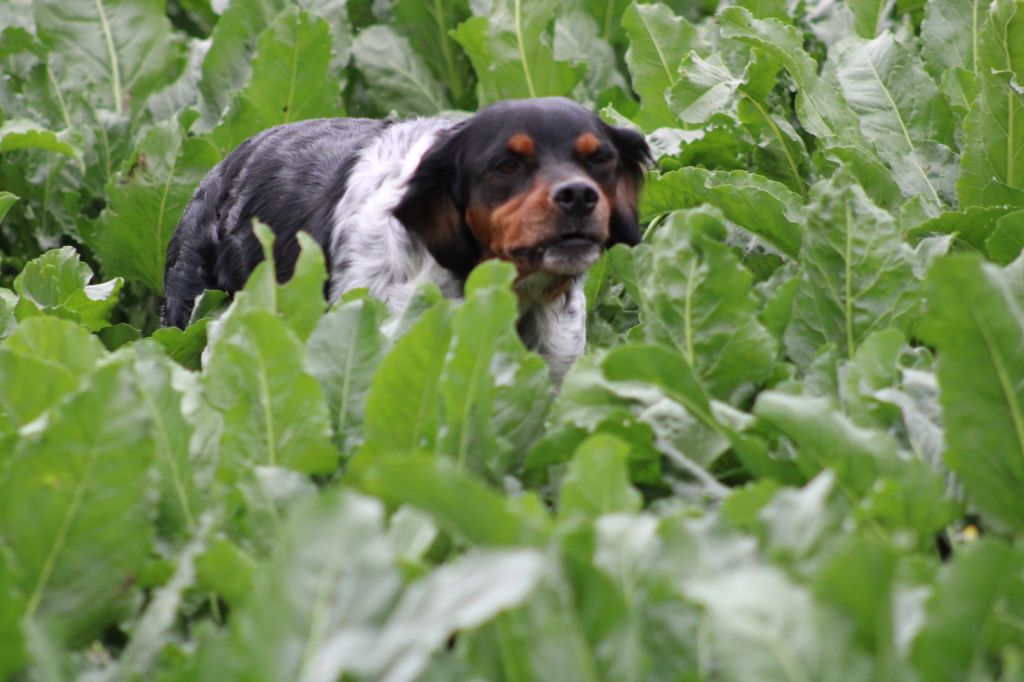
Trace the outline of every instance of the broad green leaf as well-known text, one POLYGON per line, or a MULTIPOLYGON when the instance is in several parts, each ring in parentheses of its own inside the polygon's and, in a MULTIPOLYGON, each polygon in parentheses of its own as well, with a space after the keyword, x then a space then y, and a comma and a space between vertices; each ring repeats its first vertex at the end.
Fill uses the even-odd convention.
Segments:
POLYGON ((320 319, 307 342, 305 368, 319 381, 325 396, 334 434, 334 441, 345 456, 351 453, 363 442, 362 427, 371 381, 390 344, 380 329, 381 322, 387 317, 388 311, 382 303, 367 297, 339 304, 320 319))
POLYGON ((755 414, 769 421, 796 443, 798 464, 808 478, 825 469, 830 469, 836 474, 838 486, 852 501, 858 499, 869 491, 879 473, 880 461, 897 459, 898 451, 895 441, 886 434, 854 425, 850 420, 835 410, 828 399, 789 395, 774 391, 760 393, 754 410, 755 414))
POLYGON ((221 159, 217 150, 203 138, 188 138, 183 123, 172 119, 149 129, 122 168, 111 180, 107 187, 108 204, 101 215, 92 246, 101 262, 105 273, 143 281, 153 292, 162 293, 165 261, 169 242, 184 209, 199 182, 210 168, 221 159))
POLYGON ((534 497, 508 498, 466 473, 457 471, 451 461, 419 455, 375 456, 371 458, 359 455, 352 463, 349 473, 354 485, 393 505, 408 504, 428 514, 440 528, 459 540, 481 546, 504 546, 533 544, 542 540, 550 526, 548 513, 534 497))
POLYGON ((783 254, 793 257, 799 255, 804 221, 802 202, 799 196, 782 184, 745 171, 722 172, 693 167, 688 167, 659 175, 646 185, 640 203, 641 214, 645 219, 676 210, 708 204, 719 208, 728 219, 761 238, 783 254))
POLYGON ((470 5, 474 16, 458 26, 453 35, 470 59, 477 77, 477 100, 481 106, 502 99, 569 95, 581 77, 581 70, 554 58, 550 27, 557 4, 554 0, 473 0, 470 5))
POLYGON ((14 289, 20 295, 16 310, 19 320, 45 314, 77 321, 92 331, 97 331, 108 325, 107 319, 117 302, 123 281, 120 277, 96 284, 88 284, 93 274, 90 266, 81 262, 78 253, 71 247, 67 246, 48 252, 27 264, 21 273, 15 278, 14 289))
POLYGON ((183 393, 173 385, 175 371, 181 371, 163 353, 156 344, 147 341, 133 346, 135 356, 133 378, 140 397, 149 415, 156 469, 159 475, 159 491, 160 497, 158 522, 162 531, 186 537, 197 531, 202 510, 199 488, 190 455, 189 441, 194 429, 182 413, 183 393))
POLYGON ((24 622, 41 624, 59 645, 78 644, 99 636, 104 627, 124 617, 133 600, 133 591, 124 589, 149 555, 152 534, 150 492, 147 473, 153 460, 148 414, 132 382, 130 362, 123 358, 95 370, 82 390, 62 405, 39 432, 20 440, 0 482, 0 527, 4 528, 5 544, 14 562, 13 586, 25 597, 24 622), (103 405, 104 419, 97 419, 97 405, 103 405))
POLYGON ((347 491, 335 491, 317 498, 295 510, 279 533, 273 557, 258 567, 249 597, 232 613, 230 638, 219 647, 209 647, 200 653, 200 680, 240 679, 283 680, 313 679, 317 659, 332 636, 351 630, 353 635, 382 622, 403 584, 394 565, 394 554, 384 528, 384 509, 379 501, 347 491))
POLYGON ((650 250, 636 250, 637 270, 642 273, 641 286, 646 335, 649 340, 674 346, 684 356, 703 386, 713 395, 726 401, 738 388, 764 381, 773 371, 776 352, 774 339, 758 321, 759 304, 753 294, 752 277, 724 242, 725 228, 717 216, 702 208, 674 213, 653 237, 650 250))
POLYGON ((628 444, 612 436, 604 435, 595 435, 583 442, 576 450, 559 492, 558 511, 560 518, 579 518, 591 520, 607 514, 618 512, 635 512, 639 510, 642 501, 639 493, 629 485, 627 462, 630 448, 628 444))
POLYGON ((451 35, 458 24, 470 16, 468 0, 433 0, 427 3, 420 0, 398 0, 392 8, 395 29, 409 40, 415 53, 425 60, 426 65, 448 93, 448 98, 456 107, 471 109, 473 76, 468 59, 451 35))
POLYGON ((286 467, 304 472, 331 472, 337 463, 337 454, 329 440, 329 421, 321 389, 316 380, 303 370, 303 346, 285 322, 266 312, 257 310, 234 314, 225 321, 225 328, 214 344, 204 382, 207 399, 225 417, 221 440, 222 464, 232 470, 261 465, 286 467))
POLYGON ((924 5, 925 15, 921 25, 922 56, 933 77, 939 77, 943 71, 950 69, 964 69, 977 75, 976 61, 979 35, 988 5, 986 0, 933 0, 924 5))
MULTIPOLYGON (((828 164, 843 168, 853 176, 875 204, 891 213, 897 214, 906 201, 892 172, 878 157, 862 148, 836 146, 822 151, 822 158, 827 160, 828 164)), ((821 173, 826 176, 830 176, 836 171, 829 169, 821 173)))
POLYGON ((808 132, 830 144, 864 146, 857 119, 837 89, 830 83, 818 75, 818 64, 804 49, 803 36, 796 28, 774 19, 756 19, 745 9, 731 6, 718 14, 723 37, 735 39, 759 48, 776 59, 788 72, 797 86, 796 111, 801 123, 808 132))
MULTIPOLYGON (((67 130, 60 133, 49 130, 34 121, 19 119, 12 119, 4 122, 0 127, 0 153, 26 149, 33 149, 57 153, 65 156, 74 157, 81 155, 81 151, 67 141, 67 130)), ((5 192, 6 196, 15 196, 5 192)))
POLYGON ((680 78, 679 67, 684 56, 698 45, 697 31, 686 19, 676 16, 669 7, 661 3, 641 4, 634 2, 626 9, 621 21, 629 41, 629 47, 626 54, 634 91, 641 97, 642 109, 633 120, 647 132, 660 127, 678 127, 677 119, 668 106, 667 99, 669 91, 680 78))
POLYGON ((957 240, 979 251, 985 251, 987 241, 994 231, 998 220, 1014 209, 1004 206, 971 206, 958 211, 947 211, 919 224, 908 231, 908 235, 915 238, 920 238, 936 234, 954 235, 957 240))
POLYGON ((338 114, 339 83, 329 72, 331 57, 331 29, 324 20, 293 7, 281 13, 260 37, 250 73, 244 88, 235 95, 222 121, 212 133, 212 139, 222 153, 228 153, 244 140, 258 132, 273 126, 312 118, 332 116, 338 114))
POLYGON ((2 222, 11 206, 13 206, 18 201, 19 197, 9 192, 0 191, 0 222, 2 222))
POLYGON ((17 327, 0 348, 0 435, 10 436, 54 406, 67 395, 79 387, 84 376, 90 373, 104 352, 100 342, 79 325, 58 318, 40 317, 26 320, 17 327))
POLYGON ((986 241, 986 250, 990 259, 1001 265, 1007 265, 1017 259, 1024 248, 1024 211, 1016 211, 999 218, 995 223, 995 227, 991 235, 986 241))
POLYGON ((861 38, 873 39, 885 28, 890 14, 894 8, 895 0, 848 0, 847 4, 854 17, 854 30, 861 38))
POLYGON ((952 113, 931 77, 926 73, 918 58, 887 32, 872 41, 857 43, 845 50, 839 58, 837 76, 847 103, 857 116, 864 136, 893 170, 896 181, 907 196, 922 194, 936 208, 955 204, 956 159, 952 147, 955 122, 952 113))
POLYGON ((510 289, 516 272, 509 264, 494 260, 477 267, 467 280, 465 302, 453 313, 451 342, 439 379, 439 391, 443 406, 436 451, 454 459, 459 470, 465 467, 498 482, 518 464, 520 458, 541 428, 550 398, 550 383, 547 379, 547 368, 539 357, 527 353, 516 331, 518 308, 516 298, 510 289))
POLYGON ((971 255, 940 259, 928 274, 928 312, 921 334, 938 349, 938 373, 948 449, 945 460, 959 477, 970 500, 979 507, 1016 528, 1024 527, 1024 504, 1019 493, 1024 483, 1024 348, 1019 341, 1024 335, 1024 319, 1019 292, 1012 288, 1010 279, 1000 269, 971 255))
POLYGON ((390 351, 383 359, 372 379, 366 401, 363 450, 367 453, 386 453, 392 451, 434 450, 438 431, 440 391, 438 384, 452 332, 450 309, 444 301, 427 310, 410 330, 396 342, 390 351))
POLYGON ((120 113, 130 111, 142 105, 148 95, 177 76, 183 65, 183 56, 180 43, 171 31, 165 12, 165 0, 67 0, 59 3, 34 0, 36 30, 41 40, 60 61, 61 69, 57 77, 63 88, 87 92, 94 103, 120 113))
MULTIPOLYGON (((593 18, 581 9, 574 9, 556 17, 554 32, 554 56, 558 60, 586 66, 583 84, 586 92, 585 98, 589 100, 597 100, 624 95, 628 90, 626 80, 619 68, 616 53, 610 44, 599 37, 599 26, 593 18)), ((577 98, 581 97, 578 91, 573 95, 577 98)))
POLYGON ((815 475, 806 485, 798 489, 786 488, 779 489, 757 515, 756 529, 761 543, 774 561, 789 567, 798 567, 809 564, 813 565, 830 543, 843 533, 842 525, 848 505, 843 501, 834 472, 827 469, 815 475))
POLYGON ((296 236, 299 248, 299 253, 292 276, 289 280, 278 287, 276 305, 280 315, 302 342, 306 341, 328 307, 324 294, 327 277, 326 266, 323 253, 317 242, 306 231, 300 231, 296 236))
POLYGON ((1019 642, 1019 631, 1014 631, 1016 621, 1024 615, 1024 585, 1021 581, 1021 570, 1024 565, 1020 552, 998 540, 983 539, 974 544, 961 547, 953 556, 952 562, 945 565, 939 575, 928 603, 923 624, 913 643, 911 658, 922 679, 951 682, 970 678, 974 672, 982 669, 986 658, 996 656, 1002 646, 1010 642, 1019 642))
POLYGON ((439 568, 407 588, 383 626, 374 633, 370 648, 353 636, 357 632, 341 631, 325 644, 314 663, 316 671, 334 680, 344 670, 382 679, 414 679, 426 668, 432 654, 458 632, 468 631, 490 620, 503 611, 518 606, 534 592, 546 569, 544 555, 535 550, 505 550, 475 551, 439 568))
POLYGON ((389 26, 377 25, 361 31, 353 45, 353 55, 356 65, 373 89, 373 108, 384 113, 394 111, 427 115, 434 114, 451 108, 447 94, 428 67, 430 62, 414 50, 408 39, 389 26))
POLYGON ((1024 10, 1016 0, 994 0, 987 14, 978 40, 975 67, 978 77, 979 91, 964 124, 964 137, 958 194, 962 206, 1013 204, 1024 205, 1024 90, 1021 85, 1024 80, 1024 10))
POLYGON ((784 336, 787 353, 801 366, 808 366, 822 346, 830 343, 852 358, 862 340, 873 331, 890 327, 906 332, 915 319, 920 297, 920 284, 913 274, 911 251, 901 239, 898 227, 890 215, 877 207, 847 174, 839 173, 830 180, 818 182, 812 189, 802 257, 803 267, 800 286, 793 304, 793 316, 784 336))
POLYGON ((215 25, 211 35, 211 44, 202 65, 202 77, 197 84, 202 96, 203 118, 209 128, 216 123, 228 106, 235 92, 241 89, 251 73, 253 53, 260 35, 289 4, 286 0, 231 0, 215 25))

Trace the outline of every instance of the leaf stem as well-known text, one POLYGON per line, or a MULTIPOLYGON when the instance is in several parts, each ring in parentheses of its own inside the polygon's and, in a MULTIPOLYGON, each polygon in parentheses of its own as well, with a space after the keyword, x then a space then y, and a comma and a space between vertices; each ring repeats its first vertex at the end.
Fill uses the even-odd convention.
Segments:
POLYGON ((110 28, 103 5, 103 0, 94 0, 95 5, 103 33, 112 75, 112 87, 115 110, 117 114, 123 114, 122 93, 122 88, 119 70, 119 64, 110 28))
POLYGON ((516 36, 519 53, 526 81, 529 96, 533 98, 537 96, 530 71, 526 56, 525 49, 522 26, 521 8, 522 0, 514 0, 514 17, 516 36))

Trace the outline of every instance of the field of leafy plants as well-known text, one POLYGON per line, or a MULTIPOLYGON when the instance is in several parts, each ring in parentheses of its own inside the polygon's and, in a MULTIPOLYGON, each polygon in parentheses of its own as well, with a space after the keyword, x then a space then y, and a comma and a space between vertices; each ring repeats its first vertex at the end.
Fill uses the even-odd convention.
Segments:
POLYGON ((105 681, 570 680, 922 682, 1024 680, 1024 0, 681 0, 646 4, 607 0, 4 0, 0 15, 0 679, 105 681), (517 339, 511 266, 493 261, 477 268, 460 303, 426 287, 399 316, 357 291, 326 309, 323 255, 306 239, 295 278, 280 286, 264 263, 234 301, 206 292, 186 330, 156 328, 166 244, 201 176, 247 136, 278 123, 329 115, 402 116, 475 109, 497 99, 563 94, 647 135, 657 157, 641 199, 644 244, 608 251, 587 279, 590 347, 556 393, 542 361, 517 339))

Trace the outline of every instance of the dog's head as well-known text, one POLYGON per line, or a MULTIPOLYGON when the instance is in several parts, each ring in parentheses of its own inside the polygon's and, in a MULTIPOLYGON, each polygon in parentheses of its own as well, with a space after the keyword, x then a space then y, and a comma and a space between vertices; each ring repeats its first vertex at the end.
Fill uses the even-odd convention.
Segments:
POLYGON ((607 125, 593 113, 565 98, 504 101, 485 108, 438 139, 424 156, 393 214, 412 232, 419 236, 435 259, 444 267, 464 275, 482 260, 496 257, 516 264, 521 276, 541 272, 567 276, 579 275, 596 261, 604 247, 620 242, 633 246, 640 241, 636 203, 650 151, 641 134, 607 125))

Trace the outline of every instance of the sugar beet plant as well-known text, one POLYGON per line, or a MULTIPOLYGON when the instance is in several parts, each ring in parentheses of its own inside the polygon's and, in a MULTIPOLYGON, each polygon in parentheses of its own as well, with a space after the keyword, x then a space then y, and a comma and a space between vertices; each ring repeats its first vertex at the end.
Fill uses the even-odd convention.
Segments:
POLYGON ((350 0, 10 0, 0 5, 0 584, 0 678, 14 680, 836 680, 1024 680, 1024 2, 1020 0, 675 0, 668 4, 581 0, 350 0), (658 157, 642 197, 644 244, 608 251, 587 280, 590 349, 555 393, 542 362, 517 339, 511 266, 486 262, 471 275, 463 302, 425 287, 398 316, 358 291, 326 309, 323 255, 306 239, 294 279, 279 285, 265 263, 231 303, 216 291, 204 294, 187 329, 154 329, 166 243, 200 177, 245 137, 271 125, 322 115, 430 115, 514 97, 568 95, 646 134, 658 157))

